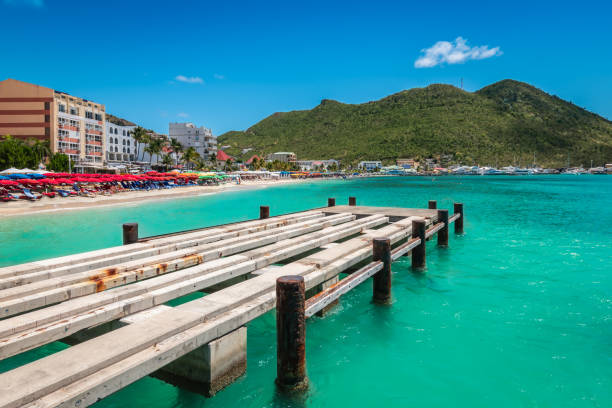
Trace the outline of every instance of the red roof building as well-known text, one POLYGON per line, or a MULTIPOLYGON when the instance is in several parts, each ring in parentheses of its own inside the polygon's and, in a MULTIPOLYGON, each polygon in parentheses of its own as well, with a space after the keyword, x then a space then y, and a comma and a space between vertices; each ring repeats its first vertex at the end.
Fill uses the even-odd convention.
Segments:
POLYGON ((219 151, 217 151, 216 159, 219 161, 229 161, 227 160, 233 161, 233 158, 220 149, 219 151))
POLYGON ((260 160, 261 162, 261 158, 259 156, 255 155, 254 154, 251 158, 246 161, 246 164, 249 165, 252 163, 255 158, 257 158, 259 162, 260 160))

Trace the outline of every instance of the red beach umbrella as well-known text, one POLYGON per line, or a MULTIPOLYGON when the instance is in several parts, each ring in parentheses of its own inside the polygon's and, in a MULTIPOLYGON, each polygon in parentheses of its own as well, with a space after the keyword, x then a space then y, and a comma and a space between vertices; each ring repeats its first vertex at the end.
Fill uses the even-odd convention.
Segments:
POLYGON ((19 183, 15 181, 11 180, 0 180, 0 185, 7 186, 15 186, 19 185, 19 183))

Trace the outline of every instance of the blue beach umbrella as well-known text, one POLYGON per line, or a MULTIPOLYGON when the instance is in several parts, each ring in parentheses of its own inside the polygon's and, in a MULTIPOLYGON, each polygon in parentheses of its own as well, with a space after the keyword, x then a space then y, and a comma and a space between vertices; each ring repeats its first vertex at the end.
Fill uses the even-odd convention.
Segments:
POLYGON ((45 176, 41 174, 35 173, 31 173, 33 174, 27 174, 28 178, 33 179, 40 179, 45 178, 45 176))
POLYGON ((10 178, 6 176, 1 176, 0 174, 0 180, 10 180, 10 178))
POLYGON ((21 174, 11 174, 6 177, 9 177, 11 179, 25 179, 29 178, 28 176, 21 174))

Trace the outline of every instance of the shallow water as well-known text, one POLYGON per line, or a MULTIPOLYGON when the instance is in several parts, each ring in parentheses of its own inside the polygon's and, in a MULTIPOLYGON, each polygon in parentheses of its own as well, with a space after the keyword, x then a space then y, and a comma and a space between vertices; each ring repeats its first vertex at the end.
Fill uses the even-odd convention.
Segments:
MULTIPOLYGON (((275 320, 271 312, 248 325, 248 374, 210 400, 146 377, 95 405, 102 407, 138 406, 155 407, 333 407, 337 406, 514 407, 612 407, 612 176, 548 176, 498 177, 394 178, 316 182, 174 200, 143 203, 134 206, 0 219, 0 266, 121 244, 121 223, 139 221, 142 236, 258 217, 258 205, 270 205, 272 215, 325 205, 327 197, 335 197, 340 205, 353 194, 361 205, 424 207, 429 199, 437 199, 439 208, 452 208, 452 201, 464 202, 466 214, 465 236, 450 235, 450 248, 437 249, 433 240, 428 245, 428 267, 425 275, 412 274, 407 257, 393 264, 393 303, 389 306, 371 305, 371 284, 367 282, 341 299, 340 306, 324 318, 313 318, 307 322, 307 366, 312 388, 301 398, 286 399, 275 392, 275 320)), ((65 346, 55 343, 0 362, 1 372, 61 349, 65 346)))

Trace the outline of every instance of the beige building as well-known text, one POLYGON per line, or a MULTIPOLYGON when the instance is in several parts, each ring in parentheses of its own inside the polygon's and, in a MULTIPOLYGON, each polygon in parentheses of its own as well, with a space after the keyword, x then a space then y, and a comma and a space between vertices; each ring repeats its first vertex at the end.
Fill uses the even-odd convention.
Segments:
POLYGON ((52 153, 61 152, 69 155, 73 163, 88 164, 96 166, 103 166, 106 141, 105 134, 105 109, 103 105, 67 94, 63 92, 11 79, 0 81, 0 135, 9 134, 17 138, 48 140, 52 153))
POLYGON ((266 157, 267 161, 275 161, 277 160, 281 162, 290 163, 296 163, 297 159, 296 155, 292 152, 277 152, 270 154, 266 157))

